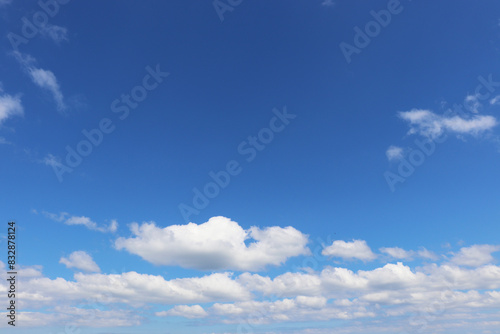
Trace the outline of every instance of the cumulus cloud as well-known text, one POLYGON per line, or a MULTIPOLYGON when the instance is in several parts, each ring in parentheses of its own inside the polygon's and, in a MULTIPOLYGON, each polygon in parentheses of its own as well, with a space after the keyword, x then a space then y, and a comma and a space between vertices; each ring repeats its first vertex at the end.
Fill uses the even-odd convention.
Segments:
POLYGON ((436 114, 428 110, 418 109, 412 109, 411 111, 399 112, 399 117, 408 122, 410 126, 409 134, 418 134, 430 138, 435 138, 446 132, 458 134, 464 134, 477 135, 482 133, 495 127, 498 123, 495 117, 489 116, 475 115, 466 119, 459 116, 446 116, 436 114))
POLYGON ((129 252, 140 256, 147 261, 157 265, 177 265, 183 267, 204 270, 244 270, 255 271, 260 270, 269 265, 281 265, 290 257, 309 254, 309 250, 306 246, 309 238, 291 226, 283 228, 276 226, 263 228, 253 227, 245 230, 237 223, 226 217, 212 217, 208 222, 199 225, 192 223, 185 225, 173 225, 162 228, 155 225, 155 223, 132 224, 131 229, 133 236, 129 238, 120 238, 116 240, 115 247, 119 250, 125 249, 129 252), (249 242, 248 247, 245 242, 249 242))
POLYGON ((100 268, 94 261, 90 255, 84 251, 76 251, 70 254, 69 258, 62 257, 59 262, 63 264, 68 268, 73 268, 81 270, 87 272, 100 272, 100 268))
POLYGON ((375 259, 376 255, 372 252, 370 248, 364 240, 354 240, 351 242, 346 242, 342 240, 336 240, 329 246, 324 248, 322 252, 323 255, 330 256, 339 257, 345 259, 357 259, 365 261, 369 261, 375 259))
MULTIPOLYGON (((41 312, 27 312, 25 326, 43 326, 42 322, 47 321, 52 325, 60 323, 75 323, 82 326, 89 323, 89 317, 97 317, 96 324, 90 327, 108 327, 106 319, 117 326, 133 326, 154 315, 161 317, 184 317, 200 324, 237 324, 250 318, 252 325, 259 324, 360 319, 360 322, 348 322, 342 333, 363 333, 356 324, 385 319, 387 323, 398 323, 399 332, 404 325, 413 330, 408 323, 410 316, 417 324, 420 314, 425 321, 429 314, 438 316, 439 321, 426 323, 427 331, 436 333, 446 319, 451 323, 459 319, 462 326, 470 321, 479 327, 478 321, 500 316, 500 266, 486 264, 479 267, 462 266, 451 261, 440 265, 435 263, 421 267, 411 267, 400 262, 386 264, 371 269, 354 271, 347 268, 327 266, 317 271, 301 272, 288 272, 272 277, 246 272, 237 276, 231 273, 214 273, 200 277, 166 279, 162 276, 127 272, 119 274, 98 274, 76 273, 74 279, 52 278, 42 277, 40 270, 33 269, 31 277, 23 277, 19 300, 23 308, 41 312), (172 305, 171 309, 158 312, 156 306, 172 305), (92 315, 92 308, 100 313, 92 315), (439 327, 430 327, 434 322, 439 327), (41 318, 42 311, 47 316, 41 318), (139 313, 145 318, 137 318, 139 313)), ((0 291, 6 291, 8 282, 0 280, 0 291)), ((4 263, 0 261, 0 275, 6 275, 4 263)), ((480 328, 496 329, 495 323, 480 328)), ((481 249, 489 245, 474 245, 475 249, 481 249)))
POLYGON ((403 158, 403 149, 400 147, 395 146, 391 145, 386 151, 386 155, 388 160, 390 161, 399 160, 403 158))
POLYGON ((0 125, 1 125, 10 118, 18 116, 24 116, 24 110, 22 105, 20 96, 14 96, 7 94, 2 93, 2 91, 0 88, 0 125))
POLYGON ((491 263, 495 260, 491 253, 500 251, 500 246, 494 245, 472 245, 474 246, 460 248, 462 249, 452 257, 451 262, 456 264, 465 266, 476 267, 491 263))
MULTIPOLYGON (((62 222, 67 225, 80 225, 84 226, 90 230, 98 231, 103 233, 108 232, 112 233, 116 232, 118 227, 118 223, 116 220, 112 220, 107 226, 99 226, 96 222, 92 221, 89 217, 83 216, 71 216, 66 212, 62 212, 58 214, 43 211, 42 213, 47 217, 53 220, 58 222, 62 222)), ((50 165, 53 163, 57 164, 58 162, 54 158, 46 157, 44 161, 45 164, 50 165)))
POLYGON ((66 105, 64 101, 64 97, 56 77, 52 71, 39 68, 35 66, 36 62, 35 58, 28 55, 23 54, 17 51, 13 52, 13 53, 17 61, 21 64, 22 68, 28 75, 30 77, 34 84, 41 88, 50 92, 56 104, 57 109, 61 112, 66 109, 66 105))

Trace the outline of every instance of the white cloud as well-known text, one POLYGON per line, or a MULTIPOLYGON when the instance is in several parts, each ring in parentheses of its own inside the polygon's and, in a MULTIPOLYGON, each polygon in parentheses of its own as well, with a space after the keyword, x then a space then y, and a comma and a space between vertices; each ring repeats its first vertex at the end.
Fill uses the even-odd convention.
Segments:
MULTIPOLYGON (((308 273, 287 272, 272 278, 248 272, 235 276, 230 273, 217 273, 204 276, 166 280, 163 276, 127 272, 119 274, 90 274, 76 273, 73 280, 44 278, 38 270, 33 270, 33 277, 24 277, 19 297, 20 308, 33 310, 43 309, 44 318, 41 312, 24 312, 25 326, 43 326, 69 323, 81 326, 99 327, 132 326, 142 323, 151 316, 183 316, 189 319, 197 319, 198 324, 258 324, 359 319, 339 328, 339 333, 393 332, 377 326, 358 328, 361 323, 398 324, 392 329, 399 333, 402 327, 415 332, 420 328, 410 325, 431 318, 437 321, 426 322, 426 332, 439 332, 445 322, 449 322, 450 333, 454 332, 451 324, 459 321, 460 326, 469 323, 495 330, 498 326, 500 299, 500 266, 486 265, 474 268, 464 268, 455 263, 435 264, 412 268, 401 263, 389 263, 375 269, 354 271, 339 267, 326 267, 321 270, 308 273), (155 313, 156 306, 173 305, 172 309, 155 313), (481 324, 489 318, 498 319, 489 325, 481 324), (373 327, 380 331, 368 330, 373 327)), ((0 281, 0 292, 7 290, 7 282, 0 281)), ((5 276, 4 263, 0 261, 0 276, 5 276)))
POLYGON ((489 101, 490 105, 496 105, 500 104, 500 95, 498 95, 496 96, 489 101))
POLYGON ((2 92, 0 89, 0 125, 10 118, 17 116, 23 116, 24 114, 23 105, 22 107, 20 96, 14 96, 7 94, 1 94, 2 92))
MULTIPOLYGON (((96 222, 92 221, 89 217, 83 216, 70 216, 68 213, 64 212, 57 214, 52 213, 43 211, 42 213, 47 217, 55 221, 59 222, 63 222, 67 225, 80 225, 84 226, 90 230, 98 231, 104 233, 109 232, 113 233, 117 231, 118 226, 118 222, 116 220, 112 220, 108 226, 99 226, 96 222)), ((44 159, 44 163, 48 165, 57 164, 59 163, 55 157, 49 155, 44 159)))
POLYGON ((72 268, 79 269, 86 272, 100 272, 100 269, 89 254, 84 251, 76 251, 70 254, 69 258, 62 257, 59 262, 63 264, 68 268, 72 268))
POLYGON ((403 158, 403 149, 400 147, 394 146, 392 145, 387 149, 386 154, 386 155, 389 161, 399 160, 403 158))
POLYGON ((56 25, 46 24, 41 30, 40 28, 40 33, 45 37, 49 38, 57 44, 63 41, 67 41, 68 39, 67 34, 67 30, 65 27, 61 27, 56 25))
POLYGON ((459 134, 466 134, 477 135, 493 128, 498 124, 497 120, 492 116, 483 116, 475 115, 467 119, 462 118, 458 116, 450 116, 438 115, 428 110, 416 109, 412 109, 411 111, 403 112, 399 112, 399 116, 410 124, 409 134, 419 134, 426 137, 435 138, 439 136, 445 132, 449 132, 459 134))
POLYGON ((479 108, 482 106, 480 102, 479 101, 479 94, 475 94, 475 95, 467 95, 464 101, 464 106, 470 111, 477 114, 478 112, 479 114, 479 108))
POLYGON ((322 3, 322 5, 327 7, 331 7, 335 5, 335 2, 332 0, 324 0, 322 3))
POLYGON ((52 71, 36 68, 30 68, 28 72, 32 79, 35 84, 44 89, 50 91, 56 103, 58 110, 63 110, 67 108, 64 102, 64 98, 56 78, 52 71))
POLYGON ((451 262, 460 265, 475 267, 481 266, 493 262, 494 258, 491 253, 500 251, 500 246, 492 245, 473 245, 473 246, 461 248, 459 252, 452 257, 451 262))
POLYGON ((161 317, 172 316, 179 316, 191 319, 207 317, 208 313, 199 305, 195 305, 191 306, 185 305, 178 305, 173 308, 167 311, 157 312, 154 314, 161 317))
POLYGON ((420 257, 432 260, 437 260, 438 258, 438 256, 434 253, 424 248, 421 248, 417 253, 420 257))
POLYGON ((262 229, 255 227, 245 230, 237 223, 221 216, 212 218, 207 222, 199 225, 192 223, 185 225, 173 225, 163 228, 157 227, 155 223, 131 224, 132 238, 120 238, 116 240, 115 247, 120 250, 124 249, 133 254, 139 255, 145 260, 157 265, 173 265, 204 270, 248 270, 253 271, 260 270, 269 265, 279 265, 283 263, 290 257, 309 254, 309 250, 306 246, 309 237, 292 227, 279 227, 275 226, 262 229), (254 240, 247 246, 244 241, 254 240))
POLYGON ((407 251, 401 248, 397 247, 384 247, 379 249, 381 252, 387 254, 396 259, 409 259, 413 256, 413 252, 411 251, 407 251))
POLYGON ((23 54, 19 52, 15 51, 13 53, 16 59, 21 65, 24 71, 29 75, 33 82, 35 84, 41 88, 46 90, 50 92, 54 100, 59 111, 63 111, 66 109, 66 105, 64 101, 64 97, 62 93, 58 82, 53 72, 52 71, 39 68, 35 67, 36 59, 28 55, 23 54))
POLYGON ((0 0, 0 6, 3 6, 11 3, 13 1, 11 0, 0 0))
POLYGON ((344 259, 359 259, 364 261, 376 259, 376 255, 372 252, 365 240, 354 240, 351 242, 346 242, 342 240, 336 240, 330 246, 323 248, 322 254, 328 256, 340 257, 344 259))

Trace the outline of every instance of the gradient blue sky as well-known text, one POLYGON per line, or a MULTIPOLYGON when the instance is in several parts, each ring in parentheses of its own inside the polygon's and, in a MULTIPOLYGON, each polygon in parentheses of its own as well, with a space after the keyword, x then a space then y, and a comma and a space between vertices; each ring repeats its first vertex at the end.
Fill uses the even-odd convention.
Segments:
MULTIPOLYGON (((500 139, 497 123, 500 115, 500 5, 497 1, 386 1, 308 0, 260 2, 220 0, 219 5, 231 7, 219 16, 212 1, 67 1, 31 38, 23 35, 24 17, 31 22, 43 9, 34 1, 4 0, 0 2, 0 92, 1 216, 5 225, 0 231, 0 244, 4 246, 8 219, 18 224, 18 261, 25 271, 19 286, 22 301, 19 328, 11 329, 3 319, 0 328, 19 333, 59 333, 67 324, 76 324, 82 333, 238 333, 238 327, 257 312, 260 320, 249 325, 254 333, 333 333, 416 332, 417 328, 407 320, 441 297, 435 295, 450 278, 453 302, 425 325, 445 333, 498 333, 500 297, 499 237, 500 139), (67 146, 75 149, 85 137, 81 131, 96 129, 107 118, 113 128, 74 169, 58 178, 54 170, 66 164, 67 146), (222 275, 235 286, 209 293, 212 283, 186 284, 200 298, 154 299, 166 288, 154 285, 160 280, 210 278, 223 283, 222 275), (375 20, 372 13, 398 7, 398 11, 348 62, 340 46, 343 42, 356 47, 356 30, 375 20), (212 180, 209 173, 223 170, 234 160, 240 169, 204 208, 195 209, 192 198, 212 180), (168 73, 124 119, 121 98, 143 84, 145 76, 156 69, 168 73), (249 136, 269 134, 270 123, 283 125, 250 161, 241 151, 251 146, 249 136), (265 289, 249 276, 278 279, 310 275, 284 292, 271 283, 265 289), (350 270, 352 275, 334 284, 327 280, 328 271, 350 270), (419 154, 425 161, 403 177, 400 170, 419 154), (131 291, 127 295, 114 290, 105 299, 103 291, 115 284, 131 291), (431 154, 422 153, 416 141, 436 147, 431 154), (99 321, 79 322, 97 308, 99 321), (326 280, 311 292, 304 287, 322 277, 326 280), (187 218, 180 209, 184 204, 197 210, 187 218), (240 311, 233 313, 219 304, 231 304, 240 311), (286 110, 290 120, 274 120, 286 110), (85 296, 96 296, 98 307, 91 303, 85 296), (24 40, 13 47, 13 34, 24 40)), ((0 284, 0 304, 7 304, 6 285, 0 284)))

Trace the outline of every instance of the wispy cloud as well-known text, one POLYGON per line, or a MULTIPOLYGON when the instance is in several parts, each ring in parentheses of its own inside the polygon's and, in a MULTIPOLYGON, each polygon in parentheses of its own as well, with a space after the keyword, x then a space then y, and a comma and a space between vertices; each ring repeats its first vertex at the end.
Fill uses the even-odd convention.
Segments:
POLYGON ((436 114, 428 110, 418 109, 412 109, 412 110, 398 113, 399 117, 409 123, 410 127, 408 134, 418 134, 430 138, 435 138, 446 132, 461 134, 478 135, 495 127, 498 123, 495 117, 489 116, 475 115, 466 119, 459 116, 446 116, 436 114))
POLYGON ((0 126, 6 121, 10 118, 17 116, 24 116, 24 110, 22 105, 20 95, 13 96, 8 94, 3 93, 3 91, 0 87, 0 126))
POLYGON ((333 7, 335 4, 336 3, 332 0, 325 0, 322 2, 322 6, 331 7, 333 7))
POLYGON ((52 40, 53 41, 57 44, 68 40, 67 34, 68 34, 67 28, 55 25, 49 24, 44 25, 40 30, 41 35, 52 40))
POLYGON ((489 101, 490 105, 496 105, 500 104, 500 95, 498 95, 496 96, 489 101))
POLYGON ((479 114, 479 108, 482 106, 480 102, 479 101, 479 94, 475 94, 475 95, 467 95, 464 101, 464 106, 470 111, 477 114, 478 112, 479 114))
POLYGON ((402 148, 397 146, 391 145, 386 151, 386 155, 388 160, 391 161, 399 160, 403 158, 403 150, 402 148))
POLYGON ((14 51, 13 53, 18 62, 20 63, 23 69, 29 76, 35 85, 39 86, 41 88, 50 92, 56 104, 57 110, 61 112, 67 108, 64 99, 62 92, 56 77, 52 71, 39 68, 35 67, 36 61, 33 57, 19 53, 21 52, 14 51))
POLYGON ((117 231, 118 226, 118 222, 116 220, 112 220, 107 226, 99 226, 96 222, 92 221, 89 217, 81 216, 70 216, 67 212, 62 212, 58 214, 50 213, 51 212, 42 211, 43 215, 57 222, 62 222, 67 225, 80 225, 84 226, 90 230, 102 232, 109 232, 113 233, 117 231))

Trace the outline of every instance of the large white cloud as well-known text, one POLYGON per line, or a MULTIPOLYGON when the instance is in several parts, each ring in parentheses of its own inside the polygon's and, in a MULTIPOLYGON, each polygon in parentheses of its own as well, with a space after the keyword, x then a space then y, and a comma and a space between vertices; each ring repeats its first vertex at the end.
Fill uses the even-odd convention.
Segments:
POLYGON ((309 238, 304 234, 292 227, 267 227, 263 229, 255 227, 245 230, 237 223, 225 217, 213 217, 207 222, 199 225, 192 223, 185 225, 173 225, 162 228, 155 225, 155 223, 132 224, 131 229, 133 236, 129 238, 120 238, 116 240, 115 247, 120 250, 124 249, 133 254, 139 255, 145 260, 157 265, 173 265, 204 270, 244 270, 255 271, 264 269, 267 265, 279 265, 285 262, 290 257, 309 254, 309 250, 306 246, 309 238))
POLYGON ((351 242, 346 242, 342 240, 336 240, 331 245, 324 248, 322 252, 323 255, 330 256, 339 257, 345 259, 359 259, 365 261, 374 260, 376 256, 364 240, 354 240, 351 242))

